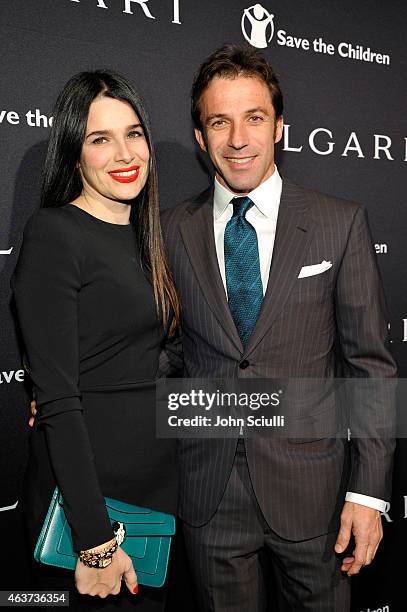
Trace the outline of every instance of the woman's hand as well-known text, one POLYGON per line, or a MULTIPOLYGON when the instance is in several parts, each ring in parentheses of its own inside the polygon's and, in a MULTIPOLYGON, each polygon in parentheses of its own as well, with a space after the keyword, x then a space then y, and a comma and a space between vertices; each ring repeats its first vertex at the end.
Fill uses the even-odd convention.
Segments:
POLYGON ((34 400, 32 400, 30 406, 31 415, 32 415, 29 420, 29 426, 32 427, 33 427, 35 417, 37 413, 36 405, 36 401, 34 400))
MULTIPOLYGON (((137 576, 130 558, 119 546, 117 550, 113 555, 112 562, 108 567, 101 569, 87 567, 78 559, 75 572, 75 581, 77 589, 79 593, 104 598, 110 595, 115 595, 120 594, 122 575, 127 587, 132 594, 137 594, 138 590, 137 576)), ((33 427, 34 422, 37 412, 36 401, 32 399, 30 406, 31 416, 29 420, 29 426, 33 427)))
POLYGON ((138 592, 137 576, 130 558, 119 546, 117 550, 113 555, 112 562, 108 567, 101 569, 87 567, 78 559, 75 572, 75 579, 76 587, 79 593, 104 598, 110 595, 116 595, 120 593, 122 575, 130 593, 135 594, 138 592))
MULTIPOLYGON (((130 558, 119 546, 117 550, 113 555, 112 562, 108 567, 101 569, 87 567, 78 559, 75 572, 75 581, 77 589, 79 593, 104 598, 110 595, 115 595, 120 594, 122 575, 127 587, 132 594, 137 594, 138 590, 137 576, 130 558)), ((29 426, 33 427, 34 422, 37 412, 36 401, 32 399, 30 406, 31 416, 29 420, 29 426)))

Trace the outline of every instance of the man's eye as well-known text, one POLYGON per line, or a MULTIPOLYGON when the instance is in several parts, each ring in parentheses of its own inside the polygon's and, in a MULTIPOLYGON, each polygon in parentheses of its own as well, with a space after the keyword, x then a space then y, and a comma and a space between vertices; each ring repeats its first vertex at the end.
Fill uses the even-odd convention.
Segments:
POLYGON ((217 127, 221 127, 225 124, 225 120, 224 120, 218 119, 220 120, 213 121, 211 125, 211 126, 216 128, 217 127))
POLYGON ((250 119, 251 122, 259 122, 263 121, 263 118, 260 116, 251 116, 250 119))

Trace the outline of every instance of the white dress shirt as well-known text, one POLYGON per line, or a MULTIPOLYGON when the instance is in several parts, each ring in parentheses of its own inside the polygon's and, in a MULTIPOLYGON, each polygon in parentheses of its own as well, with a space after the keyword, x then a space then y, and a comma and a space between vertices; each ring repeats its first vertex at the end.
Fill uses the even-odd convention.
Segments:
MULTIPOLYGON (((275 238, 278 214, 282 188, 282 179, 276 167, 274 173, 248 195, 254 204, 247 212, 246 218, 256 231, 258 243, 261 276, 264 296, 266 291, 270 270, 275 238)), ((231 200, 239 195, 230 191, 215 178, 214 195, 214 233, 217 257, 219 268, 226 294, 227 295, 224 254, 224 232, 227 223, 233 215, 233 207, 231 200)), ((381 512, 385 512, 387 508, 387 502, 383 500, 357 493, 347 492, 345 500, 373 508, 381 512)))

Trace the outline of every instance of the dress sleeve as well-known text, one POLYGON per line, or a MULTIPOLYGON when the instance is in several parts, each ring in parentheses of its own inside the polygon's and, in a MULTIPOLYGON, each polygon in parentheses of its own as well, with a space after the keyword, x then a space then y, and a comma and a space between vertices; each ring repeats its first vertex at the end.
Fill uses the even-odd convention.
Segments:
POLYGON ((84 247, 79 227, 66 211, 59 209, 41 209, 27 224, 17 265, 12 281, 19 322, 24 342, 29 371, 34 387, 38 407, 37 426, 44 426, 50 459, 57 483, 63 495, 65 512, 71 528, 75 550, 88 549, 110 540, 113 534, 96 474, 94 458, 83 414, 79 385, 78 306, 78 293, 81 287, 81 268, 84 256, 84 247))
POLYGON ((182 378, 184 370, 182 340, 182 331, 178 328, 171 337, 166 336, 161 346, 159 357, 159 364, 156 378, 167 378, 171 377, 176 378, 182 378))

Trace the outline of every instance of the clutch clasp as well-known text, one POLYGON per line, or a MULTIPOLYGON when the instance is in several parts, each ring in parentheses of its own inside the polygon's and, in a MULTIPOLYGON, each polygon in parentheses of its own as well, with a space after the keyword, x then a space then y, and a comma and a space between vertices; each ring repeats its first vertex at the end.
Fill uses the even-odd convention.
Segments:
POLYGON ((121 522, 115 521, 112 526, 116 539, 118 546, 120 546, 123 542, 126 536, 126 529, 125 524, 121 522))

